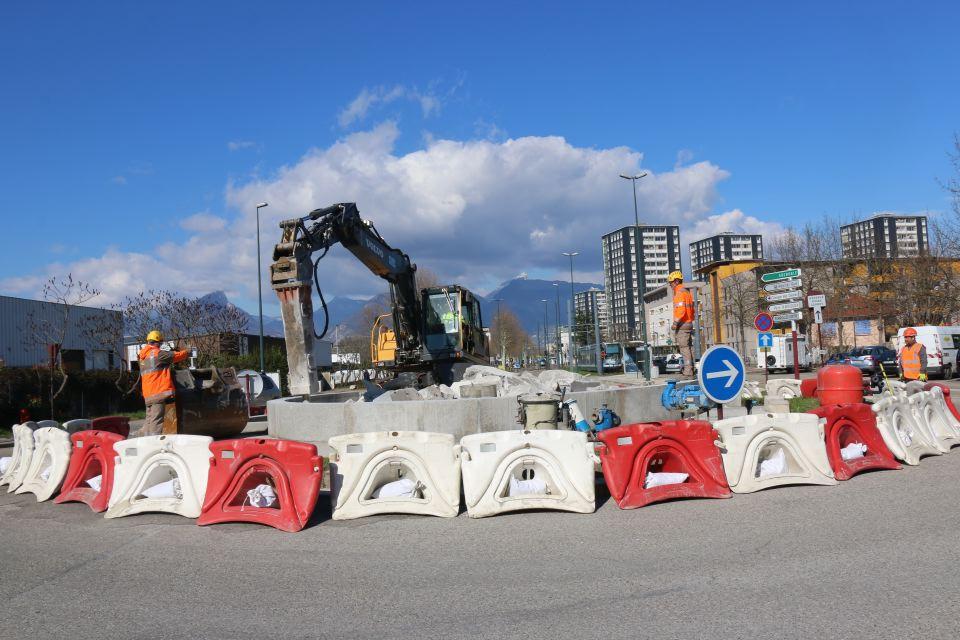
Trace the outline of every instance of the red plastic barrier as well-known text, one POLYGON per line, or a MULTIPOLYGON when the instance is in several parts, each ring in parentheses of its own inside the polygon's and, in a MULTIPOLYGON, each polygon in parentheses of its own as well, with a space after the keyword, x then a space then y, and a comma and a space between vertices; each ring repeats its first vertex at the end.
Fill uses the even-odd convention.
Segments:
POLYGON ((603 445, 600 450, 603 475, 612 497, 622 509, 642 507, 652 503, 683 498, 728 498, 732 496, 726 479, 720 454, 714 442, 718 436, 709 422, 679 420, 626 425, 602 431, 597 435, 603 445), (648 472, 678 472, 690 475, 685 482, 649 488, 644 487, 648 472))
POLYGON ((817 379, 810 378, 801 380, 800 388, 801 396, 805 398, 813 398, 817 397, 818 389, 818 384, 817 379))
POLYGON ((817 384, 821 405, 826 406, 836 404, 855 404, 863 402, 863 376, 860 370, 853 366, 840 364, 841 365, 829 365, 821 368, 817 375, 817 384))
POLYGON ((874 469, 901 469, 900 465, 885 444, 877 428, 875 415, 870 406, 862 403, 853 403, 822 406, 808 412, 826 419, 825 432, 825 441, 828 458, 837 480, 846 480, 863 471, 874 469), (841 449, 856 441, 867 446, 867 452, 863 457, 845 461, 840 454, 841 449))
POLYGON ((75 433, 70 436, 73 447, 67 472, 59 495, 54 499, 54 503, 75 502, 84 502, 95 512, 104 512, 107 508, 113 484, 115 456, 113 445, 125 439, 122 436, 111 432, 96 430, 88 430, 75 433), (89 486, 86 481, 101 475, 101 483, 99 491, 89 486))
POLYGON ((107 416, 98 418, 92 419, 91 429, 114 433, 120 435, 124 439, 129 438, 130 426, 130 421, 128 417, 120 416, 107 416))
POLYGON ((290 440, 255 439, 235 439, 215 442, 210 445, 212 455, 205 500, 197 525, 231 522, 248 522, 264 524, 289 532, 300 531, 307 523, 314 509, 319 494, 323 471, 323 461, 314 445, 290 440), (260 484, 267 484, 273 487, 278 501, 273 507, 257 507, 249 505, 247 492, 260 484))
POLYGON ((944 397, 946 401, 946 404, 955 418, 960 422, 960 414, 951 398, 951 389, 943 383, 929 382, 924 385, 924 390, 927 391, 934 387, 939 387, 942 391, 944 397))

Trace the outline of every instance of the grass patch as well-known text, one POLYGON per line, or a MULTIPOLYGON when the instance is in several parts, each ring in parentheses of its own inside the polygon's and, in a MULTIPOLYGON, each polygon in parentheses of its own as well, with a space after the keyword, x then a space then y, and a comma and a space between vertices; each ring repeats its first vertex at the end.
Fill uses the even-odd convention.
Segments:
POLYGON ((7 427, 0 427, 0 439, 12 439, 13 435, 12 433, 12 429, 7 427))
POLYGON ((791 413, 804 413, 820 406, 820 401, 816 398, 810 398, 797 397, 789 399, 789 407, 791 413))

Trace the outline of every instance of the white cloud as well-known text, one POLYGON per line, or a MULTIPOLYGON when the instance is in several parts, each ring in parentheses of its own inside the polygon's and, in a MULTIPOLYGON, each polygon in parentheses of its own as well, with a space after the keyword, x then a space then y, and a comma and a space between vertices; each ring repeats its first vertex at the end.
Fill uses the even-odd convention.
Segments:
POLYGON ((776 222, 765 221, 746 214, 738 208, 718 214, 710 215, 696 222, 685 235, 684 245, 709 236, 728 231, 736 233, 753 234, 760 234, 770 241, 784 232, 784 227, 776 222))
POLYGON ((443 100, 430 89, 426 91, 421 91, 415 87, 408 87, 401 85, 396 85, 392 87, 379 86, 372 89, 365 88, 338 114, 338 121, 341 127, 346 127, 355 122, 364 118, 372 108, 378 105, 384 105, 403 99, 419 104, 423 117, 428 117, 439 111, 443 100))
POLYGON ((253 148, 257 146, 255 142, 251 141, 241 140, 237 140, 235 141, 228 141, 227 146, 228 150, 232 152, 250 148, 253 148))
POLYGON ((125 176, 121 175, 116 175, 118 176, 114 176, 111 180, 114 184, 123 185, 127 184, 127 179, 125 176))
MULTIPOLYGON (((271 207, 261 210, 265 303, 273 302, 266 279, 273 245, 279 238, 278 222, 336 202, 356 201, 363 216, 373 221, 386 240, 446 280, 483 290, 522 271, 532 271, 567 280, 569 265, 562 251, 577 250, 576 274, 597 274, 601 268, 600 235, 633 223, 633 200, 629 183, 619 178, 619 173, 640 170, 643 154, 625 147, 603 149, 574 146, 560 136, 524 137, 501 141, 436 139, 424 142, 422 148, 401 155, 394 150, 399 131, 395 122, 385 122, 371 129, 347 136, 328 147, 309 150, 302 158, 266 177, 227 185, 226 202, 233 214, 226 219, 205 211, 182 219, 179 226, 192 233, 187 240, 128 253, 112 248, 101 256, 53 266, 44 273, 0 281, 0 289, 34 293, 45 274, 70 272, 104 290, 106 302, 149 288, 175 289, 197 295, 223 288, 232 299, 255 300, 257 283, 255 203, 268 200, 271 207)), ((715 231, 740 229, 768 233, 780 228, 737 210, 712 215, 718 199, 718 186, 730 174, 710 162, 703 161, 659 173, 652 170, 636 187, 642 222, 681 225, 684 256, 689 241, 715 231)), ((368 296, 385 290, 386 286, 340 246, 321 263, 319 274, 326 295, 368 296)))
POLYGON ((211 214, 207 212, 199 212, 180 221, 180 225, 184 230, 200 233, 207 233, 216 231, 220 231, 226 228, 227 223, 226 219, 211 214))

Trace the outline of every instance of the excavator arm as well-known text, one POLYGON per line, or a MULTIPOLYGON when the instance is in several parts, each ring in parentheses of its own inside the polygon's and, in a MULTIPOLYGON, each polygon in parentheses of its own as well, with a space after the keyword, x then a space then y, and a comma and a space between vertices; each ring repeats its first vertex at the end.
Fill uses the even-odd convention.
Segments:
POLYGON ((281 241, 275 246, 271 268, 271 283, 280 300, 287 349, 290 392, 295 395, 309 395, 318 391, 319 387, 313 355, 314 339, 322 338, 327 328, 315 335, 311 290, 316 281, 316 265, 333 245, 340 244, 356 256, 369 270, 390 283, 394 327, 397 342, 396 361, 400 365, 417 362, 423 341, 421 312, 416 281, 416 266, 405 253, 390 246, 379 234, 373 224, 361 218, 355 203, 341 203, 313 211, 303 217, 280 222, 282 233, 281 241), (321 252, 315 260, 312 255, 321 252))

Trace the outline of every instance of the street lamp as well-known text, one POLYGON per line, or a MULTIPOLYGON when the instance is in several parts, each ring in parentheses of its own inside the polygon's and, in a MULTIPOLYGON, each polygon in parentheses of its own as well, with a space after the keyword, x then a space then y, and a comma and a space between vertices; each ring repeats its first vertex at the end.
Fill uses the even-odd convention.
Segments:
POLYGON ((505 344, 503 332, 502 319, 500 313, 500 303, 504 300, 501 298, 490 300, 497 303, 497 312, 496 316, 497 328, 500 340, 501 352, 500 362, 501 368, 505 369, 505 344))
POLYGON ((648 175, 647 171, 641 174, 631 175, 624 174, 620 174, 620 177, 632 181, 635 213, 635 225, 639 227, 638 208, 637 204, 636 187, 636 181, 648 175))
POLYGON ((543 343, 543 350, 545 357, 549 358, 548 347, 547 349, 548 339, 548 320, 547 299, 543 299, 540 301, 544 303, 544 320, 543 343))
POLYGON ((579 252, 563 252, 563 255, 568 256, 570 260, 570 288, 571 294, 569 318, 568 351, 568 363, 572 371, 573 360, 573 338, 574 316, 574 297, 573 274, 573 258, 579 254, 579 252))
POLYGON ((260 209, 269 206, 267 202, 263 202, 256 205, 257 239, 257 256, 258 278, 259 325, 259 362, 261 375, 265 373, 264 354, 264 339, 263 316, 262 291, 261 257, 260 236, 260 222, 259 213, 260 209))
POLYGON ((555 337, 557 360, 558 367, 562 365, 560 333, 559 323, 560 319, 560 297, 559 292, 560 286, 560 282, 552 282, 553 286, 556 287, 555 324, 555 337))

